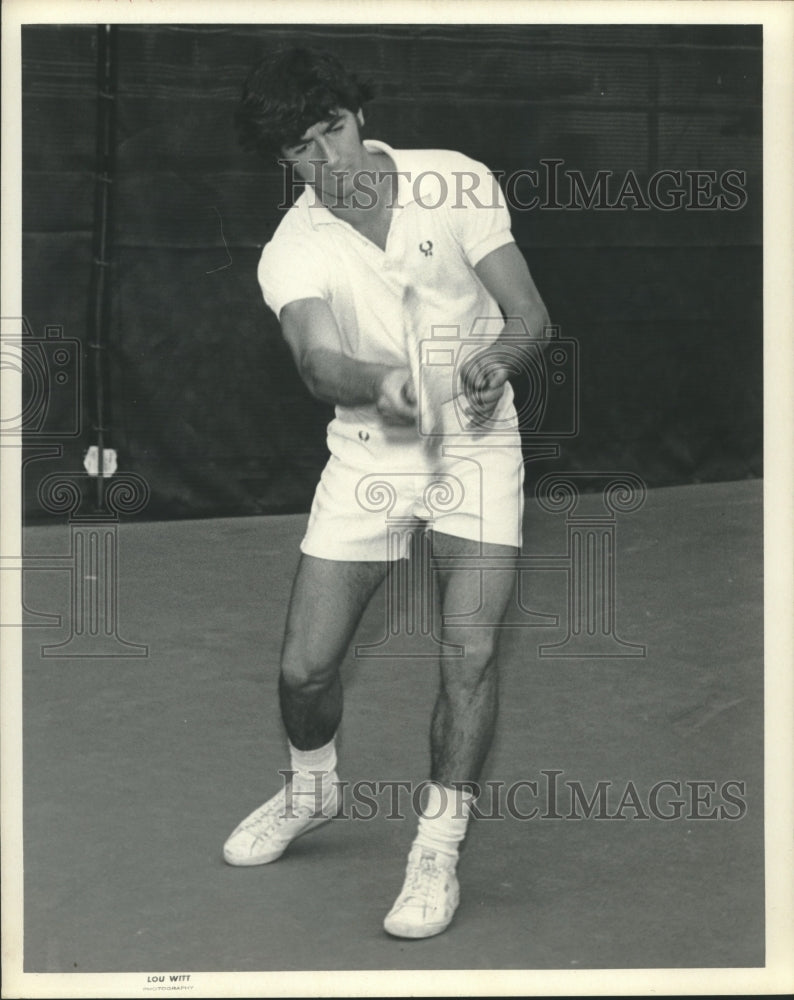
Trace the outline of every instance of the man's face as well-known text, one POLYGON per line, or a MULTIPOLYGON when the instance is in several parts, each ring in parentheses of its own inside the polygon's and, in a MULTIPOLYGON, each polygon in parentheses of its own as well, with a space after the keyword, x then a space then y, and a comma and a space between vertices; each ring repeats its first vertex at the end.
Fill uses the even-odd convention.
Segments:
POLYGON ((298 143, 282 149, 283 158, 294 162, 296 172, 304 181, 313 186, 322 199, 338 200, 353 192, 353 174, 364 167, 366 152, 360 139, 359 126, 364 123, 361 111, 355 114, 346 109, 339 109, 330 120, 318 122, 306 130, 298 143))

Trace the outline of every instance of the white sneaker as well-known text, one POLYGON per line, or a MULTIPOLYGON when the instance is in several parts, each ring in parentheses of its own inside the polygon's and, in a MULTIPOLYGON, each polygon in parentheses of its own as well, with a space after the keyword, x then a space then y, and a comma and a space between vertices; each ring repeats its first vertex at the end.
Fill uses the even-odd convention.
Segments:
POLYGON ((426 847, 414 845, 409 854, 405 881, 401 892, 384 921, 384 929, 391 935, 406 938, 424 938, 439 934, 447 928, 452 920, 459 901, 459 886, 455 871, 456 859, 426 847))
POLYGON ((322 801, 319 810, 314 792, 305 795, 292 792, 291 786, 285 787, 241 822, 224 844, 223 852, 225 861, 230 865, 247 866, 271 863, 278 859, 294 839, 328 822, 339 809, 339 787, 333 780, 324 784, 322 801))

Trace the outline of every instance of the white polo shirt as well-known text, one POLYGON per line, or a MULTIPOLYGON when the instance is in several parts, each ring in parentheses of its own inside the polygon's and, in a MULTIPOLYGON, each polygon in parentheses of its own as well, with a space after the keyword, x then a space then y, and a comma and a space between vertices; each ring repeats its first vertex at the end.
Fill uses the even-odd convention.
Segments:
MULTIPOLYGON (((266 304, 279 316, 285 305, 299 299, 320 297, 327 302, 339 326, 342 353, 359 360, 394 365, 409 365, 404 300, 406 286, 413 286, 420 315, 409 336, 472 339, 481 344, 496 338, 504 325, 498 305, 477 277, 473 267, 492 251, 513 241, 509 215, 497 181, 484 165, 458 152, 443 150, 395 150, 380 141, 364 140, 366 148, 387 153, 394 163, 399 177, 385 251, 326 208, 309 185, 281 221, 271 241, 263 249, 257 275, 266 304)), ((386 428, 373 407, 336 407, 336 419, 329 428, 329 446, 334 432, 352 438, 351 430, 362 426, 396 442, 418 437, 414 428, 386 428)), ((512 404, 512 391, 508 385, 499 409, 512 404)))

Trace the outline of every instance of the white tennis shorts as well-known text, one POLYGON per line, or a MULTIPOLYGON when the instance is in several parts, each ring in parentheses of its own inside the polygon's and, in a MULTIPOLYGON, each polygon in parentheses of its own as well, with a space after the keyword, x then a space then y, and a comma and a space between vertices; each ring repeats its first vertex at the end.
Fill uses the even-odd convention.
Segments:
POLYGON ((523 510, 523 459, 518 432, 474 435, 448 440, 431 449, 411 431, 365 422, 356 423, 335 421, 329 426, 328 443, 331 455, 318 484, 301 550, 306 554, 331 560, 360 561, 391 561, 406 557, 409 533, 420 527, 478 542, 521 547, 523 510))

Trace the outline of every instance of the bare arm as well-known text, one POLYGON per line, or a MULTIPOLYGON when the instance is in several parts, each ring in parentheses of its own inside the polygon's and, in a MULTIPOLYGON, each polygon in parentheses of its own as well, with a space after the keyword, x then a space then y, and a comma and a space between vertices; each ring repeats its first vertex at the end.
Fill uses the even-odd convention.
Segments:
POLYGON ((414 423, 416 415, 416 401, 409 370, 399 366, 391 366, 357 360, 342 354, 340 333, 335 319, 326 302, 318 297, 291 302, 281 310, 280 319, 283 333, 292 353, 301 377, 313 396, 325 402, 346 406, 374 405, 383 418, 392 423, 414 423))
POLYGON ((524 333, 524 323, 531 339, 542 339, 544 329, 549 323, 548 313, 532 278, 525 260, 516 244, 510 243, 492 252, 476 265, 475 271, 487 290, 496 300, 508 319, 500 338, 509 338, 513 344, 517 335, 524 333))
POLYGON ((493 251, 475 266, 475 271, 487 290, 496 300, 507 317, 505 325, 497 340, 473 359, 462 373, 464 388, 468 396, 475 404, 475 424, 491 415, 501 397, 510 372, 506 366, 498 362, 499 355, 521 355, 525 346, 527 355, 533 349, 532 342, 542 340, 545 327, 550 324, 548 313, 531 276, 524 257, 513 242, 493 251))

